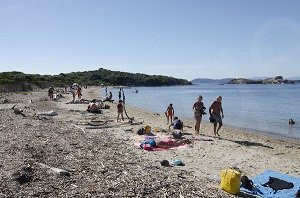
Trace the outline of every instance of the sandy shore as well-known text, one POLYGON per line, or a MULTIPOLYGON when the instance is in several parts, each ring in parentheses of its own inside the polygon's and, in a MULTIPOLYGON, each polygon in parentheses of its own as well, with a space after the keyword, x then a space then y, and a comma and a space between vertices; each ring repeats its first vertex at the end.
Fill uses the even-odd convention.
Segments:
MULTIPOLYGON (((209 123, 203 123, 201 127, 202 136, 195 140, 193 134, 193 120, 183 120, 186 126, 184 130, 186 138, 191 139, 192 143, 189 148, 164 151, 148 152, 137 148, 132 144, 141 137, 136 134, 137 129, 149 124, 152 128, 168 130, 165 117, 154 112, 149 112, 141 109, 125 106, 129 117, 134 117, 136 122, 143 121, 142 125, 131 125, 126 118, 124 122, 116 122, 116 104, 106 102, 112 108, 103 110, 103 114, 93 114, 86 112, 87 104, 65 104, 71 100, 71 95, 67 94, 59 102, 49 101, 45 92, 34 92, 26 94, 16 94, 5 97, 10 103, 0 104, 0 129, 1 137, 0 146, 1 158, 0 195, 4 197, 30 197, 34 196, 45 197, 174 197, 232 197, 219 189, 220 175, 221 170, 233 166, 237 167, 250 177, 254 176, 268 169, 278 171, 300 177, 300 145, 299 140, 286 140, 250 133, 246 131, 223 127, 220 132, 221 138, 212 137, 213 125, 209 123), (30 181, 20 185, 15 179, 26 166, 31 166, 30 181), (164 160, 181 159, 186 165, 179 167, 161 167, 159 161, 164 160), (65 169, 71 176, 58 176, 49 167, 65 169), (25 117, 21 115, 16 115, 11 108, 15 104, 24 110, 25 117), (58 116, 37 116, 37 112, 50 111, 58 112, 58 116), (98 123, 97 129, 91 129, 91 123, 98 123), (212 141, 203 141, 208 139, 212 141)), ((99 98, 99 88, 89 88, 83 90, 83 99, 89 99, 99 98)), ((158 132, 157 136, 167 136, 168 132, 158 132)))

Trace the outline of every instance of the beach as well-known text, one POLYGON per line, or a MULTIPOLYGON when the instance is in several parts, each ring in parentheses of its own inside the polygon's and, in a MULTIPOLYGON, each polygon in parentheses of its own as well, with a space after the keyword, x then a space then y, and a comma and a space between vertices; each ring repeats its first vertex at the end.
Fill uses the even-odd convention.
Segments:
MULTIPOLYGON (((213 125, 209 123, 201 123, 200 136, 194 137, 193 120, 181 118, 184 123, 184 137, 191 140, 191 144, 186 148, 161 151, 146 151, 136 147, 134 143, 142 139, 137 133, 138 129, 147 125, 154 129, 154 136, 163 137, 170 135, 165 116, 152 112, 126 105, 126 110, 129 116, 134 117, 133 124, 127 119, 122 122, 116 122, 117 112, 115 103, 105 102, 111 109, 103 109, 103 114, 94 114, 86 112, 87 104, 65 104, 72 99, 71 94, 63 94, 65 98, 55 101, 49 101, 46 91, 15 94, 4 96, 9 102, 0 105, 1 119, 0 127, 1 137, 0 146, 1 158, 0 195, 4 197, 148 197, 235 197, 220 189, 220 171, 230 167, 236 167, 250 178, 266 170, 274 170, 293 176, 300 177, 300 140, 286 139, 256 134, 246 130, 224 127, 220 130, 220 138, 213 137, 213 125), (179 159, 184 162, 186 166, 166 167, 161 166, 159 162, 164 159, 168 160, 179 159), (27 182, 21 184, 15 180, 23 171, 28 172, 29 178, 27 182), (39 112, 47 112, 52 110, 58 114, 54 116, 39 116, 39 112), (56 174, 53 168, 58 168, 67 171, 68 176, 56 174), (15 104, 17 108, 22 108, 24 116, 16 113, 11 109, 15 104), (90 123, 98 123, 96 127, 90 123), (30 170, 23 169, 30 166, 30 170)), ((99 99, 99 87, 90 87, 82 90, 83 98, 88 100, 99 99)))

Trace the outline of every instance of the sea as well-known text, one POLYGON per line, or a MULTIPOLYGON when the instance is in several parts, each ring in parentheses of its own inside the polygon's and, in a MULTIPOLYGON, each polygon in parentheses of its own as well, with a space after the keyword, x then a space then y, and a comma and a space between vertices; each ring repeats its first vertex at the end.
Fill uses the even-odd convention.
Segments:
MULTIPOLYGON (((225 126, 244 129, 257 133, 261 133, 283 137, 300 139, 300 84, 224 84, 204 83, 195 85, 183 86, 144 87, 129 87, 123 88, 125 99, 125 103, 135 107, 143 108, 143 109, 158 113, 163 115, 166 110, 168 105, 172 103, 175 110, 175 116, 187 119, 193 119, 193 114, 192 107, 196 99, 199 95, 203 95, 203 101, 207 114, 203 118, 204 121, 209 122, 208 110, 210 105, 219 95, 222 96, 222 104, 224 112, 224 117, 223 122, 225 126), (297 123, 289 127, 288 120, 292 119, 297 123)), ((113 94, 113 99, 118 100, 118 96, 119 88, 108 88, 113 94)), ((105 95, 105 90, 102 88, 101 96, 105 95)))

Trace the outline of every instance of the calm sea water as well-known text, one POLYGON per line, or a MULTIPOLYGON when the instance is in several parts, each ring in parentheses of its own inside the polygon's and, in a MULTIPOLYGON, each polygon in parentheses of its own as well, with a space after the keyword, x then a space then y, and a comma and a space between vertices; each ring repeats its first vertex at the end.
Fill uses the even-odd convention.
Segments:
MULTIPOLYGON (((162 114, 164 113, 169 103, 173 104, 176 116, 187 118, 193 118, 192 106, 198 95, 202 95, 204 99, 203 101, 208 113, 208 109, 210 105, 216 98, 220 94, 223 98, 222 102, 225 118, 223 119, 224 125, 237 128, 249 129, 257 133, 266 133, 294 138, 300 138, 300 84, 290 85, 286 84, 274 85, 221 85, 209 83, 186 86, 160 87, 149 87, 127 88, 123 89, 126 97, 126 103, 131 105, 162 114), (288 121, 291 117, 297 124, 289 128, 288 121), (138 89, 138 93, 134 93, 135 89, 138 89)), ((108 91, 112 91, 114 100, 118 98, 118 89, 108 89, 108 91)), ((209 115, 205 115, 203 120, 208 122, 209 115)), ((103 96, 105 93, 101 93, 103 96)))

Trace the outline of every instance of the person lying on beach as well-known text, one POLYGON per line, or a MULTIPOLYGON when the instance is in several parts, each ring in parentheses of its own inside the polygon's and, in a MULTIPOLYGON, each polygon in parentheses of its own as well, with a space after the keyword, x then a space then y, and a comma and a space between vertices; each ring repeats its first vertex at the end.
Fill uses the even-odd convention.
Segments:
POLYGON ((191 144, 191 141, 188 139, 176 139, 166 138, 164 139, 157 139, 155 140, 156 144, 156 147, 165 148, 177 147, 183 145, 187 144, 191 144))
POLYGON ((193 143, 188 139, 179 139, 165 138, 161 139, 157 138, 158 139, 150 138, 152 139, 147 139, 141 142, 140 147, 146 150, 152 150, 156 148, 160 148, 167 149, 184 145, 193 143))

